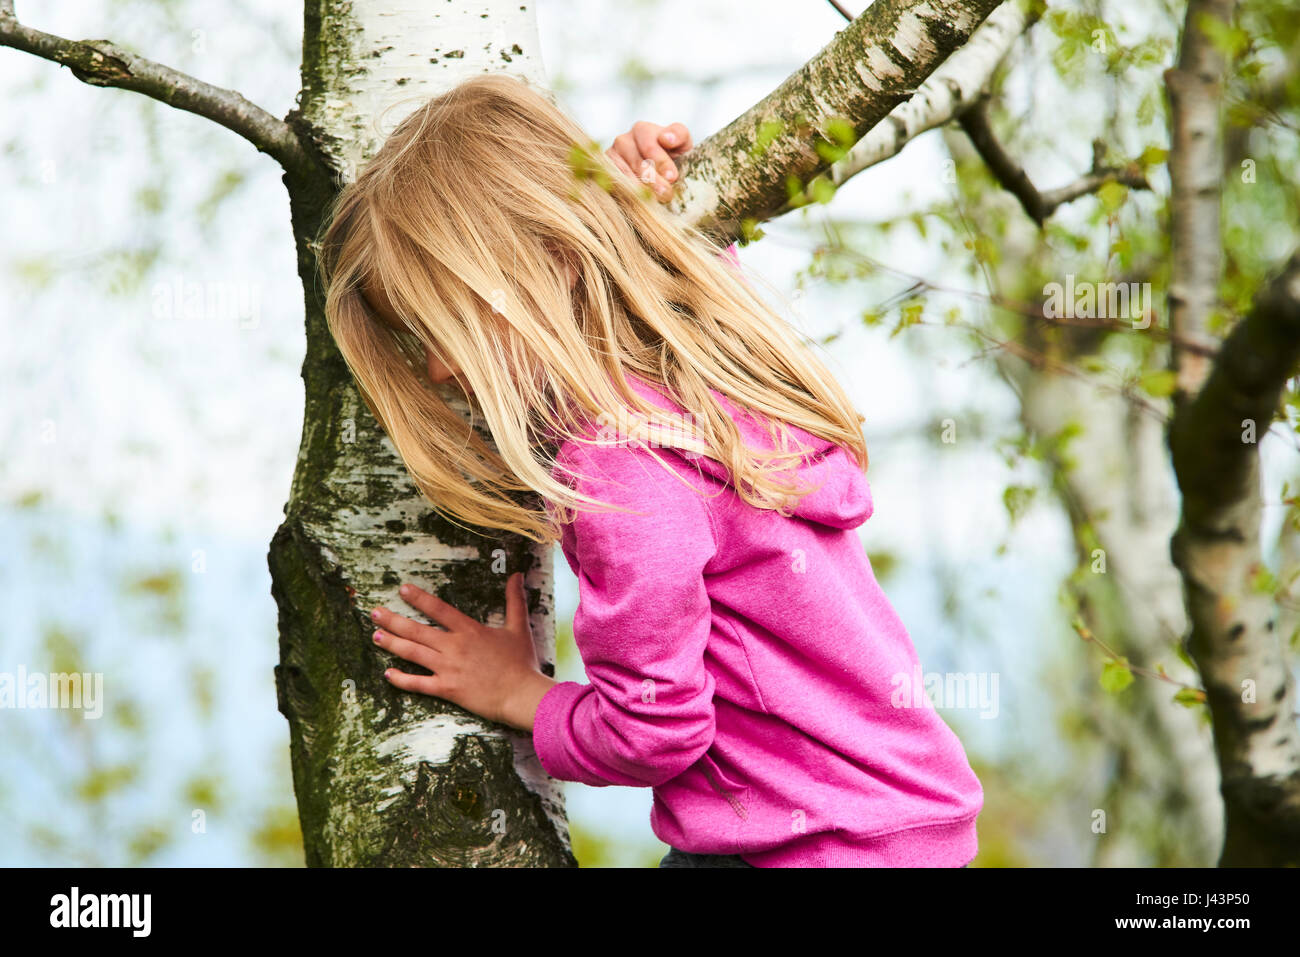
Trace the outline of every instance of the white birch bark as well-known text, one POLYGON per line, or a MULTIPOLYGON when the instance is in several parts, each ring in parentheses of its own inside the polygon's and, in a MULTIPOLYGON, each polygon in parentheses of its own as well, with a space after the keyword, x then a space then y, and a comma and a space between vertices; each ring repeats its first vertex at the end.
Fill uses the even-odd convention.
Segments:
MULTIPOLYGON (((438 519, 410 479, 393 446, 369 413, 331 344, 315 303, 308 299, 307 416, 292 494, 270 556, 281 611, 282 663, 276 674, 293 737, 295 779, 309 863, 321 865, 553 866, 572 862, 560 784, 541 771, 528 734, 484 721, 443 700, 399 692, 381 678, 383 666, 405 664, 373 648, 369 608, 382 605, 421 620, 396 594, 399 583, 413 581, 486 624, 502 625, 506 574, 523 568, 530 595, 541 596, 530 617, 540 659, 553 671, 554 631, 551 551, 515 536, 478 538, 438 519), (310 583, 327 592, 328 615, 311 609, 310 583)), ((397 123, 418 105, 471 75, 501 69, 544 84, 533 5, 511 0, 425 3, 414 0, 328 0, 308 5, 304 49, 303 86, 293 124, 309 136, 323 161, 341 181, 353 178, 397 123)), ((314 233, 318 206, 306 201, 294 220, 300 246, 314 233)), ((301 257, 308 268, 314 265, 310 250, 301 257)))
POLYGON ((1008 0, 990 14, 974 33, 968 43, 956 51, 920 86, 915 95, 890 112, 886 118, 875 126, 823 175, 837 187, 858 173, 898 154, 908 142, 925 132, 945 124, 976 103, 995 72, 1015 43, 1032 23, 1018 0, 1008 0))

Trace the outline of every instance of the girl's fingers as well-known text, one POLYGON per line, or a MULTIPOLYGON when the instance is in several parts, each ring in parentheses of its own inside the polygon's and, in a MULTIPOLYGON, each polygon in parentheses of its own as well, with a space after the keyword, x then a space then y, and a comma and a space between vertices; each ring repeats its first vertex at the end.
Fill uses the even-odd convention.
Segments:
POLYGON ((403 599, 440 625, 450 630, 470 631, 479 626, 477 622, 438 597, 408 583, 399 587, 399 593, 403 599))
POLYGON ((444 690, 436 675, 432 676, 413 675, 393 668, 388 668, 383 675, 391 684, 402 690, 415 692, 433 696, 442 697, 444 690))
POLYGON ((624 133, 615 138, 612 145, 608 151, 618 165, 634 179, 638 179, 635 170, 639 165, 640 157, 634 139, 630 133, 624 133))
POLYGON ((631 178, 636 179, 635 175, 630 167, 623 157, 612 148, 606 152, 610 157, 618 168, 631 178))
MULTIPOLYGON (((666 199, 669 195, 670 185, 653 171, 653 163, 649 163, 650 173, 648 183, 646 176, 634 171, 628 160, 628 152, 635 153, 635 146, 621 153, 612 148, 607 151, 618 167, 633 181, 647 185, 656 191, 660 199, 666 199)), ((650 162, 634 155, 630 161, 640 167, 642 163, 650 162)))
POLYGON ((675 122, 664 127, 660 131, 658 139, 670 155, 679 156, 689 151, 693 146, 689 131, 685 125, 679 122, 675 122))
POLYGON ((379 646, 403 659, 414 663, 433 671, 439 654, 436 649, 421 643, 401 638, 377 629, 373 636, 373 640, 379 646))
POLYGON ((657 142, 658 133, 661 128, 654 124, 643 121, 634 125, 632 130, 616 137, 613 144, 607 152, 619 168, 634 180, 650 187, 661 202, 672 198, 671 179, 675 179, 677 175, 674 162, 657 142), (660 164, 667 164, 665 168, 670 174, 667 179, 661 173, 660 164))
POLYGON ((655 124, 643 121, 635 124, 632 130, 633 138, 642 161, 649 159, 653 164, 656 172, 667 182, 676 178, 676 168, 672 159, 660 144, 658 137, 663 128, 655 124))
POLYGON ((522 573, 517 572, 512 575, 507 582, 506 589, 506 605, 505 626, 507 630, 518 632, 529 633, 529 621, 527 609, 527 597, 522 573))
POLYGON ((667 198, 671 188, 668 182, 657 170, 652 160, 644 157, 640 162, 640 170, 638 180, 652 189, 662 199, 667 198))
POLYGON ((430 647, 435 647, 434 642, 446 632, 395 613, 386 608, 376 608, 371 615, 373 621, 390 633, 430 647))

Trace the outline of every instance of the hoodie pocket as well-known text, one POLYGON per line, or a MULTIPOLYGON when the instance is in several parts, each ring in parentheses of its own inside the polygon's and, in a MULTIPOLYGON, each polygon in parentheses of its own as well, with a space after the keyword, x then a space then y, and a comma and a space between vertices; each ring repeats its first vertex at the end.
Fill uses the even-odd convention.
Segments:
POLYGON ((735 782, 725 775, 711 756, 706 752, 701 759, 701 766, 706 779, 715 792, 729 804, 739 819, 747 821, 748 815, 747 801, 749 788, 735 782))
POLYGON ((746 643, 735 624, 729 618, 714 614, 716 619, 727 631, 739 651, 740 661, 747 679, 748 689, 758 707, 762 713, 770 713, 764 699, 753 669, 746 643))

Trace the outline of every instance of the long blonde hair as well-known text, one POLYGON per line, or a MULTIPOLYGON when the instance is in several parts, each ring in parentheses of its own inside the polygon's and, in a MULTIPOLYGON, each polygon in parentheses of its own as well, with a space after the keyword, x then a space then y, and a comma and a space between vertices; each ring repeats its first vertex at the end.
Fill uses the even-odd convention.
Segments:
POLYGON ((367 405, 396 448, 419 489, 442 516, 472 526, 510 531, 547 544, 559 537, 555 519, 579 507, 609 507, 552 475, 560 441, 590 442, 589 423, 600 416, 650 423, 658 446, 686 449, 723 463, 744 501, 788 515, 805 488, 788 469, 802 459, 784 427, 786 423, 847 448, 864 472, 868 461, 859 412, 820 360, 727 264, 706 235, 673 217, 615 165, 547 95, 520 78, 492 72, 472 78, 419 107, 397 126, 368 165, 337 196, 319 241, 327 323, 367 405), (488 424, 497 452, 447 402, 426 371, 425 348, 446 365, 458 366, 488 424), (711 389, 767 423, 774 450, 750 449, 711 389), (676 400, 689 414, 691 428, 639 396, 626 381, 629 372, 676 400), (362 292, 378 285, 402 321, 399 329, 382 320, 362 292))

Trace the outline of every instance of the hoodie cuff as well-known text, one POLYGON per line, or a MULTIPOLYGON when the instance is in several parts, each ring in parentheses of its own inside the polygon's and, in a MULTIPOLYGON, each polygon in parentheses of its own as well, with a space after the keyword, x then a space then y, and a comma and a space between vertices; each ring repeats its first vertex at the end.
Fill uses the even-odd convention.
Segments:
POLYGON ((571 713, 577 701, 585 692, 587 686, 571 681, 563 681, 556 684, 547 691, 539 702, 534 716, 533 729, 534 750, 545 772, 554 779, 568 781, 587 781, 588 777, 571 761, 566 743, 571 725, 571 713))

